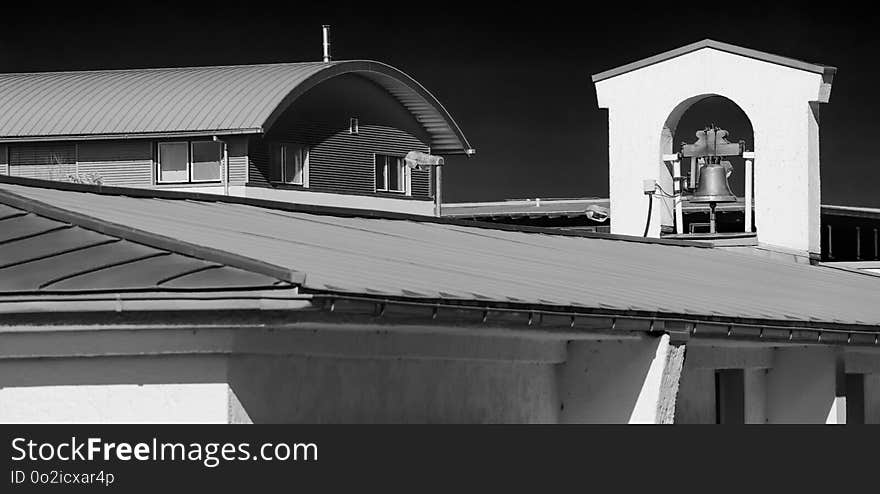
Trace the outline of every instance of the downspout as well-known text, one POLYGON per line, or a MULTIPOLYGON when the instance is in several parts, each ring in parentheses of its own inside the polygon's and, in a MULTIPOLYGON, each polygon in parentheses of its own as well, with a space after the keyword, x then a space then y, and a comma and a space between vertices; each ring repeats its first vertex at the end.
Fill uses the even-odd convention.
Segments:
POLYGON ((229 178, 230 174, 229 165, 228 146, 225 140, 222 141, 223 147, 224 175, 225 175, 224 186, 225 195, 228 196, 230 195, 229 182, 229 178))
POLYGON ((441 172, 443 166, 439 165, 434 167, 436 171, 435 198, 435 216, 440 218, 442 213, 441 206, 442 199, 441 198, 441 172))
POLYGON ((229 185, 229 168, 228 147, 226 141, 221 139, 217 135, 213 136, 213 140, 222 144, 223 148, 222 157, 222 172, 224 188, 224 192, 226 196, 230 196, 229 185))

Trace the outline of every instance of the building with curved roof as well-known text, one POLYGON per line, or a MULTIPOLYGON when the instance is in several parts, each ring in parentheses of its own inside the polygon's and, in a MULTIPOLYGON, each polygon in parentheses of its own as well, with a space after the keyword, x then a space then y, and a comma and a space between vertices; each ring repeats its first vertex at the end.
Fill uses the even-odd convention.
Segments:
POLYGON ((438 178, 435 170, 405 167, 403 157, 411 150, 441 155, 471 154, 475 151, 447 110, 427 89, 405 73, 383 63, 371 61, 340 61, 197 67, 0 74, 0 174, 33 178, 96 182, 109 185, 172 189, 433 215, 438 178))

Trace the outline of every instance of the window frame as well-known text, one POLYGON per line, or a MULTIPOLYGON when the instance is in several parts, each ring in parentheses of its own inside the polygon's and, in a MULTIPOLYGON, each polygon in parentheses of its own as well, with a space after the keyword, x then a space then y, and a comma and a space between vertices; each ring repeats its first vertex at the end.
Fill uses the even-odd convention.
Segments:
POLYGON ((224 168, 223 143, 211 140, 188 140, 188 173, 189 183, 223 183, 224 168), (219 157, 220 175, 218 179, 200 180, 195 180, 193 177, 193 155, 194 157, 193 146, 196 143, 201 143, 206 142, 216 144, 219 146, 219 157))
POLYGON ((280 180, 270 180, 272 183, 299 187, 308 188, 309 184, 309 180, 310 146, 303 144, 279 142, 270 144, 269 155, 270 166, 279 166, 279 174, 280 180), (293 148, 303 154, 301 180, 299 183, 285 180, 285 172, 288 153, 288 148, 293 148), (280 150, 281 163, 272 163, 275 150, 271 148, 276 147, 280 150))
POLYGON ((198 139, 196 140, 178 140, 156 141, 156 152, 155 183, 164 185, 167 184, 222 184, 224 179, 224 162, 223 143, 218 143, 220 150, 220 157, 219 162, 221 175, 218 179, 198 180, 193 179, 193 143, 208 142, 213 143, 216 141, 204 139, 198 139), (162 173, 161 162, 161 151, 162 145, 169 144, 179 144, 184 142, 187 148, 186 169, 186 173, 187 179, 183 181, 174 180, 170 181, 161 179, 162 173))
POLYGON ((411 174, 409 169, 404 162, 404 156, 398 154, 384 153, 373 153, 373 175, 374 193, 400 194, 410 196, 411 194, 411 174), (399 179, 401 189, 389 189, 389 175, 390 167, 387 158, 394 158, 401 161, 401 165, 402 175, 399 179), (386 158, 384 165, 384 188, 380 188, 376 186, 376 161, 379 156, 386 158))

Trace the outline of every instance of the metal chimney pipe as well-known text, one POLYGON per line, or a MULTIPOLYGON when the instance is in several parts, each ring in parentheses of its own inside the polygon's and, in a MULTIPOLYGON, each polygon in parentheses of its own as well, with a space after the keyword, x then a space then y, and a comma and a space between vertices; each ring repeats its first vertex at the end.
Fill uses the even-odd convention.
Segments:
POLYGON ((327 63, 331 61, 330 52, 330 42, 329 38, 330 34, 330 25, 323 25, 323 62, 327 63))

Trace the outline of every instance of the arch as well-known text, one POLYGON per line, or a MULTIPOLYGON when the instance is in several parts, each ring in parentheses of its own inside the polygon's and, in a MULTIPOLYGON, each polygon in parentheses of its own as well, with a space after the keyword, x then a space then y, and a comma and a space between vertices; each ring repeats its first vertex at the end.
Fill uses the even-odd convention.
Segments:
POLYGON ((415 116, 417 120, 431 137, 431 149, 433 153, 444 154, 473 154, 475 151, 470 145, 457 124, 442 104, 423 86, 410 76, 384 63, 371 61, 347 61, 334 63, 314 73, 291 89, 283 99, 278 103, 262 125, 264 130, 268 130, 294 101, 314 87, 333 78, 346 74, 356 74, 375 83, 387 91, 415 116))
MULTIPOLYGON (((711 98, 720 98, 736 107, 743 115, 748 126, 746 133, 751 134, 752 142, 754 143, 755 130, 753 121, 743 107, 733 99, 724 94, 714 93, 703 93, 689 97, 678 103, 669 111, 660 133, 659 150, 659 164, 660 168, 659 181, 664 190, 671 192, 674 186, 674 181, 671 171, 662 159, 663 155, 673 154, 676 150, 674 140, 679 124, 686 113, 696 105, 711 98)), ((673 199, 662 197, 661 224, 670 226, 674 225, 675 215, 673 199)), ((681 163, 683 173, 686 166, 691 164, 681 163)), ((742 135, 733 137, 746 137, 742 135)), ((743 187, 749 186, 744 183, 743 187)))
POLYGON ((668 154, 672 152, 672 139, 683 115, 695 105, 709 98, 718 97, 728 101, 737 107, 745 115, 750 127, 750 131, 754 136, 755 132, 754 122, 745 110, 742 105, 732 98, 726 95, 718 93, 703 93, 686 99, 674 106, 668 114, 661 131, 661 154, 668 154), (668 135, 668 147, 665 147, 664 138, 668 135))

